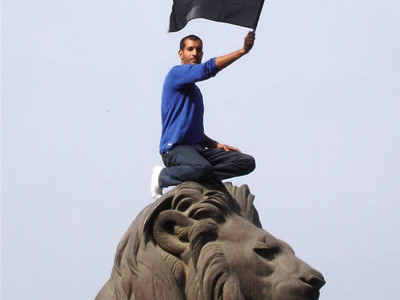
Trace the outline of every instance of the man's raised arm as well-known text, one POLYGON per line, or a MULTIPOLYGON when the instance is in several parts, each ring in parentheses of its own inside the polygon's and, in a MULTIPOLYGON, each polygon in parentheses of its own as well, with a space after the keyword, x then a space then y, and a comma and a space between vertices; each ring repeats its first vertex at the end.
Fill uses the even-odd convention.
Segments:
POLYGON ((215 60, 217 68, 220 70, 228 66, 235 61, 241 57, 249 52, 252 48, 254 44, 255 38, 255 31, 250 31, 245 38, 243 47, 241 49, 226 55, 218 57, 217 56, 215 60))

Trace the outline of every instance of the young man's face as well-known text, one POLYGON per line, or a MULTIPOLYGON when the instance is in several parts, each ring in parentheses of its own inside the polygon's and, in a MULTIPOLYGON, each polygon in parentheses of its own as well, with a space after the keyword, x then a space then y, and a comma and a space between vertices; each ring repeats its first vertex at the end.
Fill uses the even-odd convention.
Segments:
POLYGON ((182 64, 192 64, 192 65, 201 63, 203 54, 202 48, 203 46, 201 41, 200 40, 196 40, 194 41, 186 38, 185 42, 185 46, 183 50, 178 50, 178 54, 181 60, 182 64))

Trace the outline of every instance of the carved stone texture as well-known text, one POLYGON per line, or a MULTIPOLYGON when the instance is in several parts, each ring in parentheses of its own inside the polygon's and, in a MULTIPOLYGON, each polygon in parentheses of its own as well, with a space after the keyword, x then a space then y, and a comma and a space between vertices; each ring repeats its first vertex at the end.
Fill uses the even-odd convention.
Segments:
POLYGON ((97 295, 96 300, 258 300, 315 300, 319 298, 319 290, 325 283, 323 275, 295 256, 294 252, 290 246, 262 229, 258 214, 253 205, 254 198, 246 185, 237 188, 229 183, 211 188, 192 182, 186 182, 176 187, 170 192, 148 206, 139 214, 122 239, 118 247, 111 277, 97 295))

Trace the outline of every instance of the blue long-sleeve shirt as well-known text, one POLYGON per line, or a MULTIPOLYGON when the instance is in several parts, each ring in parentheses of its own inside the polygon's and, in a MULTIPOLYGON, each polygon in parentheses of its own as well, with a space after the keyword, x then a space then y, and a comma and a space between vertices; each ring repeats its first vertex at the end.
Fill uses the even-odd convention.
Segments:
POLYGON ((162 124, 162 132, 160 144, 160 153, 163 154, 176 144, 195 145, 203 143, 204 139, 204 131, 203 120, 204 108, 202 95, 195 83, 199 81, 205 80, 216 75, 219 70, 216 65, 214 57, 204 63, 195 65, 186 64, 173 67, 167 75, 163 86, 161 110, 162 124))

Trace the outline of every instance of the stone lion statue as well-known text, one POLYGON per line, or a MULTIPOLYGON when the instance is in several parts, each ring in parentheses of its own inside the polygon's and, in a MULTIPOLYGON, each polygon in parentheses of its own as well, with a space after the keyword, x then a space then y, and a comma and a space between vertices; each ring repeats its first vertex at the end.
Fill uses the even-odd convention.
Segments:
POLYGON ((158 200, 145 208, 131 225, 118 246, 111 277, 97 295, 96 300, 258 300, 315 300, 319 298, 319 290, 325 283, 323 275, 295 256, 290 246, 262 229, 257 212, 253 205, 254 198, 246 185, 238 188, 229 183, 217 188, 208 188, 195 182, 186 182, 176 187, 158 200))

